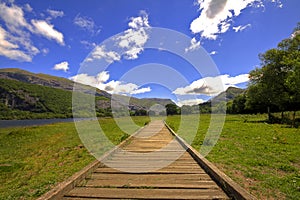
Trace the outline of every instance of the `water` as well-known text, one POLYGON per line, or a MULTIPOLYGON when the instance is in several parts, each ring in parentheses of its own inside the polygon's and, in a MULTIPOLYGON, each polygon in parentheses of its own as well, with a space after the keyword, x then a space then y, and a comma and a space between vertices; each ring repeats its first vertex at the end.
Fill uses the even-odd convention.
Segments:
POLYGON ((77 118, 75 119, 71 118, 68 118, 64 119, 37 119, 19 120, 0 120, 0 128, 15 127, 21 127, 39 125, 43 125, 56 123, 61 122, 73 122, 74 120, 78 121, 85 120, 91 120, 91 118, 77 118))

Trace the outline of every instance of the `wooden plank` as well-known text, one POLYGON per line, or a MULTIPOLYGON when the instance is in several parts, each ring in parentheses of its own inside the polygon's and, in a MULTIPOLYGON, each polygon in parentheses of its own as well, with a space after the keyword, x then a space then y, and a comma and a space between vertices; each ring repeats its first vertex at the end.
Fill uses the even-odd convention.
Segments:
MULTIPOLYGON (((159 174, 163 173, 168 174, 200 174, 207 173, 201 168, 193 169, 186 167, 188 168, 179 168, 171 167, 173 168, 166 167, 168 168, 163 168, 159 170, 151 172, 148 172, 148 174, 159 174)), ((123 173, 127 174, 127 172, 120 171, 112 168, 98 168, 93 172, 96 173, 112 173, 119 174, 123 173)))
POLYGON ((107 174, 97 173, 93 173, 90 179, 94 179, 106 181, 107 180, 113 180, 111 179, 118 180, 133 180, 146 182, 151 179, 152 180, 158 180, 156 181, 165 180, 166 182, 179 181, 190 181, 211 180, 211 178, 206 174, 150 174, 146 173, 142 174, 135 174, 131 173, 123 174, 107 174))
POLYGON ((86 183, 85 187, 123 187, 130 188, 128 187, 137 188, 137 187, 144 188, 148 187, 153 188, 171 188, 184 189, 182 188, 191 189, 218 189, 219 187, 215 182, 210 179, 204 180, 187 180, 183 179, 179 180, 178 179, 172 180, 152 179, 145 181, 146 180, 132 179, 111 179, 105 180, 93 179, 89 179, 86 183))
POLYGON ((229 199, 221 190, 217 189, 201 189, 203 190, 195 189, 144 189, 122 188, 101 188, 79 187, 75 187, 66 197, 101 198, 108 198, 131 199, 187 199, 229 199))

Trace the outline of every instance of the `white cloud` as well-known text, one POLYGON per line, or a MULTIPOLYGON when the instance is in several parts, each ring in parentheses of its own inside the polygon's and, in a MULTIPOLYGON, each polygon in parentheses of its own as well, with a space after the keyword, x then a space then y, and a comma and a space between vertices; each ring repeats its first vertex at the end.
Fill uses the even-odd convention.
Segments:
POLYGON ((130 23, 129 21, 128 25, 130 28, 125 31, 124 34, 116 38, 116 40, 118 44, 118 46, 125 50, 125 55, 124 55, 126 59, 137 59, 139 54, 145 49, 143 48, 149 37, 145 29, 145 28, 150 27, 147 13, 144 11, 140 11, 141 16, 136 17, 132 17, 130 23))
POLYGON ((190 30, 195 34, 199 34, 203 38, 211 40, 216 40, 219 35, 228 31, 229 30, 234 18, 240 15, 244 9, 251 7, 260 8, 264 8, 264 1, 270 1, 276 4, 280 8, 284 7, 281 0, 197 0, 199 8, 200 13, 199 17, 193 20, 190 25, 190 30))
POLYGON ((26 10, 28 12, 32 12, 33 10, 33 9, 29 4, 25 4, 24 6, 24 10, 26 10))
POLYGON ((91 54, 85 61, 90 62, 97 59, 102 59, 102 58, 106 60, 106 61, 110 63, 115 61, 119 61, 121 58, 121 57, 117 52, 113 51, 107 51, 104 45, 100 46, 98 46, 93 50, 91 54))
POLYGON ((8 37, 7 33, 0 25, 0 55, 4 56, 11 59, 16 60, 30 62, 32 58, 31 57, 31 56, 18 49, 19 47, 18 45, 10 42, 7 37, 8 37))
POLYGON ((196 99, 191 99, 179 101, 178 100, 177 105, 181 107, 181 106, 185 105, 194 106, 192 105, 197 105, 201 103, 206 102, 202 99, 200 99, 194 98, 196 99))
POLYGON ((231 26, 231 22, 233 18, 239 16, 243 10, 254 5, 256 3, 260 4, 262 0, 198 0, 198 4, 200 8, 200 16, 192 21, 190 28, 193 33, 198 33, 204 38, 212 40, 216 40, 219 34, 227 32, 231 26))
POLYGON ((145 87, 147 88, 139 88, 141 89, 136 88, 129 94, 139 94, 149 92, 151 91, 151 88, 149 87, 145 87))
POLYGON ((244 83, 249 81, 249 75, 247 74, 242 74, 234 77, 230 77, 230 76, 226 74, 224 75, 220 75, 216 77, 207 77, 197 80, 193 82, 189 85, 185 87, 178 88, 172 92, 175 94, 180 95, 197 95, 202 94, 210 96, 213 96, 218 94, 221 92, 225 91, 228 87, 235 86, 241 83, 244 83))
POLYGON ((64 16, 64 12, 62 11, 55 10, 47 9, 47 11, 50 15, 51 17, 55 18, 59 17, 63 17, 64 16))
POLYGON ((28 12, 32 12, 32 8, 28 3, 21 7, 16 5, 15 6, 13 0, 8 4, 0 2, 0 20, 1 18, 6 26, 1 27, 1 55, 6 57, 10 59, 21 61, 31 62, 33 57, 41 51, 38 48, 34 46, 31 40, 31 34, 39 34, 49 39, 53 39, 60 43, 60 44, 64 44, 63 39, 63 34, 55 30, 53 26, 44 21, 34 19, 30 21, 35 22, 33 25, 27 22, 24 16, 23 9, 28 12), (10 46, 6 46, 9 42, 10 46))
POLYGON ((272 0, 272 4, 273 3, 277 4, 277 7, 282 8, 283 8, 283 2, 282 4, 281 0, 272 0))
POLYGON ((74 76, 68 78, 71 80, 82 84, 89 85, 95 87, 97 87, 98 83, 96 77, 92 76, 88 76, 90 75, 83 73, 85 74, 78 74, 74 76))
POLYGON ((139 29, 143 27, 150 27, 148 19, 148 15, 147 14, 145 11, 141 11, 140 14, 143 16, 136 17, 132 17, 130 22, 128 24, 129 27, 135 29, 139 29))
POLYGON ((100 32, 100 28, 96 26, 96 25, 93 19, 92 19, 88 17, 83 16, 85 17, 83 17, 78 14, 75 18, 74 17, 73 23, 79 27, 93 34, 98 34, 100 32))
POLYGON ((293 32, 290 37, 292 39, 298 35, 300 34, 300 30, 296 30, 298 31, 293 32))
POLYGON ((129 95, 135 94, 139 94, 149 92, 151 91, 151 87, 141 88, 137 85, 133 83, 124 83, 120 81, 114 81, 114 80, 102 85, 99 89, 101 89, 113 94, 131 94, 129 95))
POLYGON ((218 52, 216 51, 212 51, 208 54, 212 55, 216 55, 218 52))
POLYGON ((65 61, 60 63, 59 63, 54 66, 53 69, 56 70, 64 70, 62 71, 67 72, 69 69, 69 63, 65 61))
POLYGON ((69 78, 70 80, 95 87, 108 92, 112 94, 131 94, 129 95, 135 94, 139 94, 152 91, 150 87, 146 87, 144 88, 137 85, 133 83, 125 83, 120 81, 112 80, 108 82, 110 76, 108 72, 104 71, 96 75, 98 76, 92 76, 85 74, 79 74, 75 76, 69 78))
POLYGON ((81 44, 85 46, 86 50, 87 49, 95 48, 96 47, 96 43, 91 42, 84 40, 83 40, 79 42, 81 43, 81 44))
POLYGON ((23 27, 30 28, 24 17, 24 13, 21 7, 15 6, 17 5, 8 6, 4 3, 0 3, 0 16, 3 20, 4 21, 6 26, 11 32, 16 33, 20 33, 20 29, 25 28, 23 27))
POLYGON ((251 24, 249 24, 242 26, 242 25, 235 27, 233 27, 233 30, 236 32, 240 32, 248 28, 249 27, 251 27, 251 24))
POLYGON ((54 40, 61 45, 64 45, 64 38, 63 34, 56 30, 55 30, 53 25, 43 20, 31 20, 32 25, 35 27, 35 28, 34 32, 43 36, 49 39, 53 39, 54 40))
POLYGON ((109 80, 110 75, 109 74, 107 71, 103 71, 99 73, 98 73, 96 77, 97 82, 99 83, 103 83, 109 80))
POLYGON ((187 48, 185 48, 185 52, 193 51, 197 49, 199 49, 201 44, 200 45, 200 41, 197 42, 196 38, 192 38, 191 43, 191 45, 187 48))
MULTIPOLYGON (((118 48, 118 51, 114 50, 107 50, 105 45, 97 46, 85 61, 86 62, 91 62, 98 59, 104 59, 109 63, 120 60, 123 55, 125 59, 133 60, 131 59, 137 59, 139 54, 144 50, 144 46, 147 41, 149 37, 145 29, 145 28, 150 27, 148 20, 148 15, 144 11, 140 11, 141 16, 135 17, 130 18, 130 22, 128 23, 129 29, 125 30, 123 34, 121 34, 114 38, 115 43, 114 45, 118 48), (121 56, 121 51, 123 54, 121 56)), ((88 48, 93 47, 97 44, 91 43, 87 41, 82 41, 80 42, 88 48)))

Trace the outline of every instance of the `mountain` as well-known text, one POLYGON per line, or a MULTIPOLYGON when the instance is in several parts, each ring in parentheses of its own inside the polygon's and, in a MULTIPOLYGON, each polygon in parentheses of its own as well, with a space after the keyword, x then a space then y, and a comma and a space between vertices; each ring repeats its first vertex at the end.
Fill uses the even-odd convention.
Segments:
MULTIPOLYGON (((40 73, 37 74, 23 70, 16 68, 6 68, 4 69, 0 69, 0 79, 7 79, 19 81, 26 83, 36 84, 39 85, 66 90, 71 91, 73 91, 73 88, 74 82, 68 79, 49 75, 40 73)), ((95 90, 95 88, 83 84, 77 83, 76 85, 79 89, 85 93, 90 93, 95 90)), ((112 96, 108 93, 104 91, 97 89, 96 90, 96 96, 103 96, 109 98, 112 96)))
MULTIPOLYGON (((44 74, 36 74, 24 70, 12 68, 8 68, 6 69, 0 69, 0 119, 17 119, 40 118, 61 118, 72 117, 72 106, 76 108, 74 109, 82 111, 80 113, 76 113, 77 117, 89 117, 89 112, 85 112, 81 110, 90 110, 93 105, 87 105, 85 99, 94 98, 92 95, 96 88, 78 83, 78 86, 82 92, 78 92, 77 98, 78 98, 84 101, 79 105, 73 105, 72 104, 73 86, 74 82, 65 78, 57 77, 44 74), (76 109, 77 106, 81 109, 76 109)), ((170 99, 149 98, 145 99, 141 99, 119 95, 112 95, 102 90, 96 89, 95 100, 95 108, 97 116, 112 116, 111 105, 113 96, 118 96, 118 99, 122 98, 122 99, 127 101, 126 110, 130 110, 133 114, 140 109, 145 110, 149 110, 152 105, 159 104, 165 106, 166 104, 173 103, 170 99)))
POLYGON ((224 113, 226 110, 226 102, 233 100, 234 98, 240 94, 241 94, 246 91, 243 89, 233 87, 229 87, 227 90, 221 93, 215 97, 206 102, 199 104, 199 108, 201 113, 212 113, 210 112, 217 113, 224 113), (213 105, 212 103, 213 101, 213 105))
POLYGON ((216 103, 223 101, 226 101, 227 102, 234 99, 234 98, 240 94, 241 94, 246 90, 239 88, 233 87, 229 87, 226 91, 222 92, 218 95, 209 101, 214 101, 216 103))
POLYGON ((173 101, 169 99, 153 98, 145 98, 141 99, 135 98, 131 98, 130 103, 134 105, 140 105, 142 107, 146 108, 147 110, 151 108, 150 107, 156 104, 161 104, 159 105, 166 106, 168 104, 174 104, 174 102, 173 101))

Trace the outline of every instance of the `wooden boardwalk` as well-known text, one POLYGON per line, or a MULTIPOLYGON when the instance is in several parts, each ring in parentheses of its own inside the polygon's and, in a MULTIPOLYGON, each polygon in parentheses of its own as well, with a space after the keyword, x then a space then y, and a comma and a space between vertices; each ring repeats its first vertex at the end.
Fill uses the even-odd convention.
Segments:
MULTIPOLYGON (((186 147, 172 134, 162 121, 154 121, 147 126, 116 149, 103 159, 101 164, 93 165, 92 173, 88 175, 73 188, 64 191, 62 199, 68 200, 109 199, 230 199, 222 189, 199 164, 199 163, 190 152, 186 151, 186 147)), ((52 197, 47 199, 58 199, 52 197)), ((247 200, 253 198, 243 198, 247 200)))

